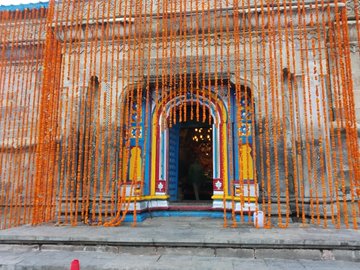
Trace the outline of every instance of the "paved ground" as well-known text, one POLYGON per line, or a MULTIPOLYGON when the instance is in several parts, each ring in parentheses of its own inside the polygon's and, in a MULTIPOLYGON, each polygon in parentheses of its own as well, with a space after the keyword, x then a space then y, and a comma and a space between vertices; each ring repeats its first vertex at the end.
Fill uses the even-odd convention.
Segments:
POLYGON ((35 241, 46 243, 69 242, 73 241, 87 243, 109 244, 152 245, 157 243, 163 245, 184 246, 199 245, 206 246, 217 245, 251 247, 255 245, 269 246, 278 245, 284 246, 288 245, 300 247, 305 246, 324 247, 350 247, 348 246, 360 247, 360 230, 344 229, 325 229, 314 226, 303 227, 293 223, 288 229, 275 228, 271 229, 257 229, 250 225, 241 225, 237 228, 223 228, 223 222, 219 219, 187 217, 157 217, 159 218, 148 219, 133 228, 131 223, 126 223, 119 227, 85 226, 54 226, 54 224, 50 224, 39 226, 31 226, 29 225, 0 231, 0 244, 9 241, 14 241, 27 242, 35 241))
POLYGON ((111 228, 82 226, 73 227, 69 226, 56 226, 49 224, 35 227, 27 226, 0 231, 0 269, 69 269, 70 262, 74 259, 79 259, 82 269, 253 269, 360 269, 360 231, 341 229, 324 229, 313 226, 303 227, 293 223, 289 229, 256 229, 249 225, 243 225, 237 228, 223 228, 222 220, 205 218, 173 217, 158 218, 148 219, 134 228, 129 224, 111 228))
POLYGON ((294 260, 278 259, 271 258, 267 259, 253 259, 226 257, 217 257, 197 256, 195 253, 193 256, 165 255, 138 255, 118 254, 98 252, 75 252, 53 251, 40 251, 42 252, 10 253, 0 252, 0 269, 28 269, 46 269, 50 270, 65 269, 69 269, 72 260, 76 258, 80 261, 80 269, 85 269, 89 270, 102 269, 110 270, 115 269, 193 269, 239 269, 243 270, 288 269, 294 270, 301 269, 336 270, 341 269, 352 270, 356 270, 360 269, 360 263, 341 261, 294 260))

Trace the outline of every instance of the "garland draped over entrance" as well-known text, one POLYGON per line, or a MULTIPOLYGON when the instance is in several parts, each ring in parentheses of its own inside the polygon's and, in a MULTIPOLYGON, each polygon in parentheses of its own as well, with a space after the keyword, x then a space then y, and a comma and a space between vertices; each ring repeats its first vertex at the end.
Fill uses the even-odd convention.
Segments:
POLYGON ((47 8, 0 11, 0 93, 1 99, 0 148, 0 228, 7 228, 24 224, 38 224, 51 221, 75 225, 79 223, 116 226, 129 219, 135 224, 148 210, 168 208, 168 154, 169 140, 165 139, 170 128, 177 124, 193 120, 199 122, 209 121, 213 128, 213 208, 223 211, 224 226, 236 226, 240 223, 250 222, 254 212, 264 211, 266 226, 287 227, 292 219, 307 223, 357 228, 360 204, 360 161, 355 107, 353 63, 359 61, 360 30, 358 1, 315 1, 163 0, 123 0, 57 1, 51 0, 47 8))

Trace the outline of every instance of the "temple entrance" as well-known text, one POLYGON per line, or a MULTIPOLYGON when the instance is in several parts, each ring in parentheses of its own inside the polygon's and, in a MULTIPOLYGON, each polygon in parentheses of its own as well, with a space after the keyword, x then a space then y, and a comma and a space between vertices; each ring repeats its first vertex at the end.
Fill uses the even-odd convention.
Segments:
MULTIPOLYGON (((213 133, 212 120, 207 117, 203 118, 203 112, 199 109, 199 122, 195 119, 178 123, 169 129, 169 166, 168 170, 169 180, 169 189, 170 201, 191 201, 210 200, 213 193, 212 179, 213 175, 213 133)), ((191 106, 188 107, 188 115, 190 115, 191 106)), ((192 109, 196 111, 195 105, 192 109)))
POLYGON ((229 115, 224 102, 220 97, 212 93, 208 95, 202 91, 198 93, 190 93, 173 97, 167 97, 156 105, 152 112, 151 147, 151 168, 150 195, 152 199, 152 204, 158 207, 168 207, 168 202, 183 202, 189 205, 198 203, 197 207, 205 203, 207 208, 211 205, 211 208, 221 208, 224 196, 228 196, 229 192, 228 175, 229 171, 228 162, 228 143, 234 143, 228 135, 228 129, 226 123, 229 115))

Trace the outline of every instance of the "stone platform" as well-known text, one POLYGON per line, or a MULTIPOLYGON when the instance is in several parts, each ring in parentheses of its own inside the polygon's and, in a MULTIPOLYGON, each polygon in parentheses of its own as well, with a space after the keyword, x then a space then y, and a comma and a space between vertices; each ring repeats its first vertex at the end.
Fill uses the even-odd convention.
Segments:
POLYGON ((146 220, 134 227, 129 222, 119 227, 77 226, 55 226, 55 224, 47 224, 35 227, 25 226, 0 231, 0 269, 69 269, 70 261, 77 258, 86 269, 212 269, 227 268, 232 269, 239 268, 234 266, 249 266, 240 269, 275 269, 268 265, 288 266, 294 269, 338 269, 344 265, 348 269, 360 269, 360 231, 348 229, 325 229, 313 226, 302 227, 296 223, 292 223, 289 228, 256 229, 251 225, 241 225, 236 228, 223 228, 223 221, 218 219, 187 217, 159 217, 146 220))

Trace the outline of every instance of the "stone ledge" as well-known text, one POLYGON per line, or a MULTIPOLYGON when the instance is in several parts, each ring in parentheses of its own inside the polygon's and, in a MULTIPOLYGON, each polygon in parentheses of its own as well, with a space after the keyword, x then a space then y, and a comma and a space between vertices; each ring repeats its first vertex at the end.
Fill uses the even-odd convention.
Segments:
POLYGON ((330 241, 309 240, 299 241, 286 241, 282 240, 268 241, 260 242, 262 241, 234 241, 214 242, 192 241, 194 242, 177 241, 169 242, 143 241, 137 242, 129 241, 115 241, 93 240, 86 239, 70 240, 55 238, 31 239, 17 238, 7 239, 0 236, 0 245, 25 245, 29 246, 39 245, 40 247, 44 245, 56 246, 58 244, 71 247, 83 246, 92 247, 97 246, 138 247, 154 247, 177 248, 194 248, 198 247, 205 248, 231 248, 254 249, 276 249, 280 250, 287 249, 326 249, 349 250, 360 250, 360 244, 356 240, 352 242, 330 241))

